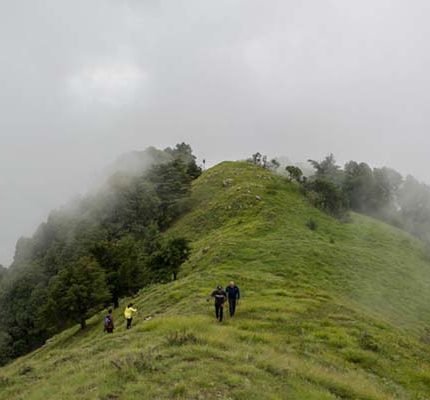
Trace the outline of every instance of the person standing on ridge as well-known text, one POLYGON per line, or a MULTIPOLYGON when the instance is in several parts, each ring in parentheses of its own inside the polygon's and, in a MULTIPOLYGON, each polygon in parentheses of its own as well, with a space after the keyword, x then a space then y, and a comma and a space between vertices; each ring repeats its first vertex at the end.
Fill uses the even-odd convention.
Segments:
POLYGON ((222 322, 223 318, 223 307, 225 302, 227 298, 227 293, 223 290, 222 286, 217 286, 217 289, 212 292, 211 297, 213 297, 215 302, 214 305, 215 305, 215 309, 216 319, 220 322, 222 322))
POLYGON ((112 313, 112 309, 110 309, 109 308, 108 313, 105 317, 104 322, 104 331, 108 333, 113 333, 114 327, 114 323, 112 313))
POLYGON ((227 295, 229 305, 229 309, 230 317, 233 317, 235 313, 236 307, 239 301, 240 297, 240 291, 233 281, 232 280, 226 288, 225 291, 227 295))
POLYGON ((137 309, 133 308, 133 303, 129 303, 124 312, 124 316, 127 322, 126 327, 126 329, 130 329, 132 324, 133 314, 137 312, 137 309))

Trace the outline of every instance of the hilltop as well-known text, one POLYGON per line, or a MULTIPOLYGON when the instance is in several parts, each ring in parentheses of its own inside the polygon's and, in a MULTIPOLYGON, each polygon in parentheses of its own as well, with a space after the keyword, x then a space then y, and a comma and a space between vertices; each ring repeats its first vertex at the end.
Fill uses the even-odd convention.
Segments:
POLYGON ((144 288, 133 300, 140 312, 132 331, 126 331, 121 315, 123 305, 130 299, 124 299, 115 314, 117 329, 111 337, 102 333, 102 313, 91 318, 84 332, 74 327, 52 338, 44 347, 0 369, 0 399, 172 399, 428 399, 430 391, 430 313, 430 261, 421 242, 400 230, 365 216, 352 213, 349 221, 339 221, 312 207, 295 184, 266 170, 247 163, 225 162, 205 172, 193 183, 190 210, 167 231, 167 235, 180 235, 190 239, 192 247, 191 258, 183 265, 178 281, 144 288), (241 288, 243 296, 236 318, 220 324, 214 321, 212 306, 206 299, 212 288, 233 278, 241 288))

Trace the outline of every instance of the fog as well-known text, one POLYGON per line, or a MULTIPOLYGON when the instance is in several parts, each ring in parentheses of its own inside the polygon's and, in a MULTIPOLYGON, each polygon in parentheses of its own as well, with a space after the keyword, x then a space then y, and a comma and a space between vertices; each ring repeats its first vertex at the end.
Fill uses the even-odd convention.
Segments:
POLYGON ((88 190, 104 168, 124 152, 143 149, 150 145, 162 148, 183 141, 190 143, 197 155, 212 164, 222 160, 244 158, 257 151, 273 156, 284 155, 295 161, 321 158, 333 151, 340 163, 353 159, 377 166, 387 165, 430 183, 427 157, 429 145, 430 85, 430 53, 428 49, 430 6, 426 1, 380 0, 376 1, 320 0, 219 0, 214 2, 198 0, 76 0, 0 1, 0 263, 7 265, 11 262, 17 237, 30 235, 50 210, 66 202, 74 195, 88 190))

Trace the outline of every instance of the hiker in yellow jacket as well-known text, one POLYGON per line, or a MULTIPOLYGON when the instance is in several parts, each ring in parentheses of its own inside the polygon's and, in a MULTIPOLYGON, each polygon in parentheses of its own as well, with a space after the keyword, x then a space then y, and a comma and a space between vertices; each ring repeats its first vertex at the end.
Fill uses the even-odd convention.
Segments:
POLYGON ((131 328, 132 322, 133 314, 137 312, 137 309, 133 308, 133 303, 131 303, 125 308, 124 312, 124 316, 126 319, 127 323, 126 328, 129 329, 131 328))

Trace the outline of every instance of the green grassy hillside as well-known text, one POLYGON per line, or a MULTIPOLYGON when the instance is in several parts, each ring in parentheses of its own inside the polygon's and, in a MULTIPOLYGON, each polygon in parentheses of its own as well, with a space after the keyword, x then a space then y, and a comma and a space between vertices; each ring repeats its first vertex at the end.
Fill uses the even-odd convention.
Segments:
POLYGON ((86 331, 80 332, 77 327, 64 332, 50 340, 43 348, 0 369, 0 399, 105 399, 370 399, 430 399, 430 333, 425 329, 430 326, 430 264, 421 243, 399 230, 363 216, 353 215, 348 223, 337 221, 311 207, 295 185, 260 168, 243 163, 225 162, 204 173, 194 184, 191 210, 169 231, 192 239, 193 255, 184 266, 178 281, 145 289, 133 300, 139 310, 133 329, 126 332, 120 309, 115 313, 117 328, 112 336, 102 333, 102 313, 92 318, 86 331), (215 285, 234 279, 241 288, 243 297, 236 317, 220 324, 214 320, 212 305, 206 298, 215 285), (309 219, 317 223, 315 231, 308 228, 309 219), (152 319, 146 322, 143 317, 151 315, 152 319))

